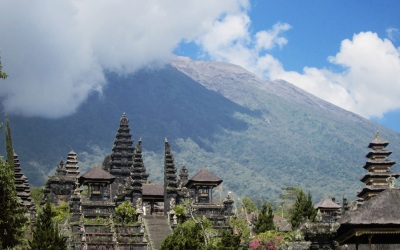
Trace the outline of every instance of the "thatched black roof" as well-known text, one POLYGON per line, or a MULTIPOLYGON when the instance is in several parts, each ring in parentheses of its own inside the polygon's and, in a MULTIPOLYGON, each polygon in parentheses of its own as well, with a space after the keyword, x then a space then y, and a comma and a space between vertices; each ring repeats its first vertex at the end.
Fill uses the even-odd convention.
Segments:
POLYGON ((366 201, 356 210, 345 213, 339 221, 340 224, 385 224, 391 225, 396 224, 400 225, 400 190, 396 188, 389 188, 384 191, 366 201))
POLYGON ((199 184, 208 184, 211 186, 218 186, 221 182, 222 184, 223 180, 209 172, 205 167, 202 167, 198 173, 196 174, 187 182, 186 186, 189 187, 196 183, 199 184))
POLYGON ((158 196, 163 197, 164 195, 164 186, 161 184, 156 184, 150 183, 152 184, 143 184, 142 187, 142 195, 145 196, 158 196))
POLYGON ((79 179, 80 183, 82 183, 87 180, 109 181, 112 182, 116 177, 112 175, 106 171, 101 168, 102 167, 94 166, 96 167, 92 167, 89 171, 82 175, 79 179))
POLYGON ((357 242, 360 244, 368 244, 368 236, 373 236, 372 241, 373 244, 399 244, 400 242, 400 191, 398 188, 389 188, 366 201, 356 210, 346 212, 339 221, 340 226, 337 232, 337 236, 336 240, 341 244, 353 244, 357 242))

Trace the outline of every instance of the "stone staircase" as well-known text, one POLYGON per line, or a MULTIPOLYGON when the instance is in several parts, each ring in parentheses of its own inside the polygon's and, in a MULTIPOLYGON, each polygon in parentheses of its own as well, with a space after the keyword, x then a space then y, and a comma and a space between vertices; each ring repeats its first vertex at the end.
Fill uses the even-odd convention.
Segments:
POLYGON ((145 225, 149 240, 149 248, 153 250, 158 250, 161 245, 163 241, 168 235, 172 233, 172 230, 168 223, 167 219, 165 216, 155 215, 146 215, 143 220, 145 225))

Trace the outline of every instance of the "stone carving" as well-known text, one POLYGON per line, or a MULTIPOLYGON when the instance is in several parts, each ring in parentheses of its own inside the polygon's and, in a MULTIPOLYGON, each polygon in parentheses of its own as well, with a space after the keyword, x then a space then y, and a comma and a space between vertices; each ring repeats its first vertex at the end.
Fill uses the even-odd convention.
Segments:
POLYGON ((386 179, 386 180, 388 184, 389 188, 393 188, 395 187, 396 179, 396 178, 391 175, 391 176, 386 179))
POLYGON ((175 199, 172 197, 170 200, 170 209, 171 211, 174 210, 176 203, 175 199))

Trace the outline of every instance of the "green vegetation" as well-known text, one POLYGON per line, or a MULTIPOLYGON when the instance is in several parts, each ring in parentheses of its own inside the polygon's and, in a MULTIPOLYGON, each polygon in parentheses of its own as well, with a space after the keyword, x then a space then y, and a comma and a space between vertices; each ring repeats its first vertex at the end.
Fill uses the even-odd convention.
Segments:
POLYGON ((186 210, 185 206, 181 205, 176 205, 174 209, 175 215, 177 216, 178 222, 179 223, 183 223, 186 219, 187 210, 186 210))
POLYGON ((111 221, 107 218, 97 217, 93 218, 84 218, 83 221, 85 224, 92 225, 103 225, 111 223, 109 222, 111 221))
MULTIPOLYGON (((279 225, 274 225, 274 216, 281 213, 279 209, 275 211, 269 202, 264 201, 260 210, 256 210, 256 202, 248 197, 242 199, 242 205, 237 215, 230 218, 229 222, 230 230, 222 231, 216 231, 212 226, 211 222, 204 218, 193 216, 192 204, 189 199, 184 200, 175 211, 184 211, 191 215, 191 220, 179 224, 175 231, 163 242, 161 249, 247 249, 282 249, 286 242, 291 242, 295 240, 296 231, 286 232, 276 231, 279 225)), ((287 203, 289 208, 286 217, 296 223, 294 229, 301 223, 309 218, 313 220, 316 214, 311 202, 312 198, 310 194, 306 195, 302 188, 291 186, 282 188, 281 198, 287 203)))
POLYGON ((252 231, 250 226, 250 222, 248 221, 246 217, 240 216, 236 216, 238 217, 234 217, 230 218, 230 225, 236 234, 240 236, 240 241, 241 241, 243 245, 248 245, 252 236, 252 231))
POLYGON ((189 220, 180 225, 174 230, 173 234, 170 235, 165 239, 160 248, 160 250, 164 250, 175 249, 179 250, 194 249, 205 249, 204 239, 201 226, 193 220, 189 220))
POLYGON ((222 230, 219 235, 219 232, 212 228, 211 222, 206 219, 202 218, 197 218, 196 221, 190 220, 178 225, 174 232, 165 239, 160 248, 165 250, 170 249, 176 249, 181 250, 192 249, 227 250, 231 250, 242 249, 241 246, 243 243, 241 240, 243 234, 238 234, 234 233, 229 229, 222 230))
POLYGON ((290 221, 293 227, 293 228, 297 228, 301 223, 302 222, 308 219, 313 222, 317 213, 313 206, 311 194, 309 192, 307 196, 303 193, 305 192, 301 190, 297 195, 292 214, 291 213, 290 221))
MULTIPOLYGON (((28 220, 23 209, 20 206, 14 183, 14 166, 9 163, 4 161, 0 155, 0 226, 0 248, 5 249, 14 247, 22 242, 25 226, 28 220)), ((9 155, 9 151, 12 152, 12 142, 9 124, 7 121, 6 139, 7 137, 6 145, 7 151, 7 155, 9 155)))
POLYGON ((258 215, 257 220, 255 224, 255 231, 257 234, 272 230, 276 229, 275 228, 273 220, 273 216, 274 218, 272 207, 265 202, 264 203, 260 212, 258 215))
POLYGON ((125 201, 126 202, 122 202, 115 210, 115 218, 117 222, 121 222, 125 224, 127 224, 132 223, 136 221, 136 212, 131 202, 125 201))
POLYGON ((0 79, 5 79, 9 76, 4 72, 2 70, 1 57, 0 59, 0 79))
POLYGON ((52 250, 63 250, 67 249, 66 242, 67 238, 63 236, 59 233, 57 224, 53 221, 52 216, 53 212, 52 211, 52 207, 49 201, 48 201, 43 208, 39 213, 36 220, 35 228, 33 232, 33 236, 31 241, 29 241, 29 245, 32 250, 41 250, 45 249, 52 250))
POLYGON ((0 225, 0 245, 2 249, 12 248, 22 242, 22 237, 24 233, 24 227, 28 220, 24 213, 26 212, 20 207, 14 184, 14 173, 13 168, 0 157, 0 225))
POLYGON ((12 141, 11 130, 9 120, 7 116, 6 118, 6 130, 5 135, 6 143, 7 161, 8 164, 14 168, 14 151, 12 141))
POLYGON ((244 197, 241 201, 242 202, 241 209, 248 213, 248 214, 253 213, 258 211, 256 203, 248 197, 244 197))
POLYGON ((33 201, 36 207, 40 207, 43 201, 44 197, 44 187, 30 187, 32 201, 33 201))
POLYGON ((53 221, 59 224, 63 223, 70 218, 70 208, 68 202, 64 202, 58 206, 51 205, 53 206, 51 207, 52 213, 52 217, 53 221))

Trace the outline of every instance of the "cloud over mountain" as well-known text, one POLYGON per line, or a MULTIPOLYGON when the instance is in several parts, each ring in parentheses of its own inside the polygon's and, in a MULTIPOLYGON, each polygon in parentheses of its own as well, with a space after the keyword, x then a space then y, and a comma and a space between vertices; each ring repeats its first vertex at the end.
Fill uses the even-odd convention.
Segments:
POLYGON ((156 62, 161 63, 168 58, 179 43, 184 40, 189 40, 202 34, 208 28, 208 24, 226 14, 240 12, 248 7, 248 0, 194 1, 129 1, 125 0, 111 1, 84 1, 72 0, 27 2, 0 0, 0 48, 4 69, 10 76, 0 86, 0 96, 6 112, 54 118, 70 114, 87 98, 88 94, 94 91, 101 91, 106 82, 103 74, 104 70, 114 71, 120 74, 130 73, 144 66, 156 62))
POLYGON ((383 38, 372 32, 359 32, 351 38, 344 37, 339 51, 334 55, 326 55, 330 66, 326 68, 319 68, 312 65, 305 66, 302 72, 287 71, 283 62, 273 55, 273 50, 283 50, 290 41, 286 36, 292 28, 290 23, 278 22, 269 29, 263 30, 254 30, 252 26, 250 0, 190 1, 177 0, 173 1, 149 0, 86 1, 70 0, 29 2, 0 0, 0 50, 4 71, 9 74, 9 78, 0 84, 0 96, 2 105, 8 113, 14 113, 30 116, 41 116, 55 118, 71 114, 93 92, 100 92, 107 83, 104 76, 104 71, 113 71, 123 75, 134 72, 144 66, 162 64, 168 60, 175 49, 185 43, 195 44, 199 48, 198 57, 237 64, 265 79, 284 79, 323 99, 341 107, 366 117, 380 117, 386 113, 400 108, 400 49, 394 46, 393 42, 398 34, 398 28, 387 28, 388 39, 383 38))

